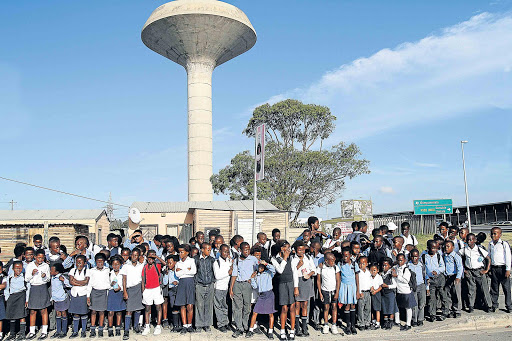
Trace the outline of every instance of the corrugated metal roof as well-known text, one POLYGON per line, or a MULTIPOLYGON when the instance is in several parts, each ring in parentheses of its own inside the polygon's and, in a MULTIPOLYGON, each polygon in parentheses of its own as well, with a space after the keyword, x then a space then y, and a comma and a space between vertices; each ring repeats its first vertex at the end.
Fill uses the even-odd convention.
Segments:
MULTIPOLYGON (((252 211, 253 201, 251 200, 240 200, 238 201, 203 201, 181 202, 135 202, 130 206, 136 208, 143 213, 171 213, 186 212, 190 209, 223 210, 221 211, 252 211)), ((257 211, 279 211, 279 209, 266 200, 257 200, 257 211)))
POLYGON ((71 209, 69 210, 0 210, 0 220, 75 220, 96 219, 105 211, 102 209, 71 209))

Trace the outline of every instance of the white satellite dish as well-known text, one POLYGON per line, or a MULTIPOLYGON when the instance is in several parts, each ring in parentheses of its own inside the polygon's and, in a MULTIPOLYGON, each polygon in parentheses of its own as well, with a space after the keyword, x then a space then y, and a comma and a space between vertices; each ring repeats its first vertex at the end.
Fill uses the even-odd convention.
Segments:
POLYGON ((131 208, 130 208, 128 216, 129 217, 128 221, 129 227, 131 230, 134 230, 138 228, 141 221, 141 216, 140 212, 137 208, 133 207, 131 208))

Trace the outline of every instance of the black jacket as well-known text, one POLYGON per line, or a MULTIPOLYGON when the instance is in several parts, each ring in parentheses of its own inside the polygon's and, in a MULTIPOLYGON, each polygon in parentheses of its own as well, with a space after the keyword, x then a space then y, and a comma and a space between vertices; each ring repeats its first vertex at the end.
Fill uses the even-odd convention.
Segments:
POLYGON ((200 284, 207 285, 213 283, 215 280, 213 268, 213 263, 215 262, 215 258, 209 256, 205 258, 201 258, 200 255, 196 255, 194 258, 196 265, 197 271, 195 277, 195 282, 200 284))

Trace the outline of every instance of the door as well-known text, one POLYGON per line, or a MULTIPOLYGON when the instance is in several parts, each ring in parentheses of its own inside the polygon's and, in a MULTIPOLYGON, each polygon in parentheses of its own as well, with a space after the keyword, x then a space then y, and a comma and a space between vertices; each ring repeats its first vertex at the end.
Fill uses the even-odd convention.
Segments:
MULTIPOLYGON (((256 241, 255 239, 253 242, 252 226, 253 220, 251 219, 237 219, 237 234, 241 235, 244 239, 244 241, 249 243, 252 247, 256 241)), ((256 234, 261 231, 261 227, 263 219, 256 219, 256 234)))

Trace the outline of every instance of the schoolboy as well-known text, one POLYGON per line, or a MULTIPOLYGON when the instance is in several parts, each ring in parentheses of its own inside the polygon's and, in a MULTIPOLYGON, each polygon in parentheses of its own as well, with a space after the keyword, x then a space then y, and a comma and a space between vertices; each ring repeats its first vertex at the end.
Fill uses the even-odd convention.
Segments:
POLYGON ((371 295, 370 291, 371 287, 371 273, 368 267, 368 260, 366 256, 361 256, 358 262, 360 273, 359 271, 358 278, 359 284, 358 288, 359 290, 357 294, 357 323, 360 330, 366 330, 370 328, 371 322, 371 295))
POLYGON ((205 236, 203 232, 201 231, 197 231, 195 235, 195 246, 199 251, 202 247, 202 245, 205 241, 205 236))
POLYGON ((439 236, 442 240, 444 240, 448 238, 448 229, 449 227, 447 222, 441 222, 438 228, 439 232, 434 235, 434 240, 435 238, 435 236, 439 236))
POLYGON ((43 246, 43 239, 42 235, 38 234, 37 234, 33 236, 33 247, 35 251, 42 249, 46 249, 47 248, 43 246))
POLYGON ((145 326, 142 335, 148 335, 150 331, 150 320, 151 308, 154 304, 157 312, 157 324, 154 331, 154 335, 161 335, 162 306, 164 299, 162 293, 161 286, 160 288, 162 282, 160 264, 156 264, 157 252, 151 249, 147 254, 147 264, 144 265, 142 272, 142 302, 145 306, 145 326))
POLYGON ((96 267, 91 269, 89 273, 90 277, 87 290, 87 302, 90 307, 91 313, 91 320, 90 337, 92 338, 96 337, 96 322, 97 314, 99 323, 98 336, 103 338, 105 312, 107 309, 107 295, 111 285, 110 278, 110 269, 105 266, 105 257, 101 252, 95 255, 95 261, 96 267))
POLYGON ((214 307, 217 323, 217 327, 221 332, 226 333, 228 330, 229 323, 228 314, 228 307, 227 298, 230 279, 233 272, 233 263, 229 255, 229 246, 223 243, 220 247, 220 257, 213 263, 213 267, 215 278, 215 282, 214 287, 215 291, 214 298, 214 307))
POLYGON ((249 318, 251 311, 251 301, 252 287, 249 281, 252 275, 257 268, 258 262, 256 258, 250 254, 250 245, 246 242, 241 242, 240 247, 241 254, 234 262, 230 285, 229 294, 233 301, 233 320, 235 323, 236 329, 233 335, 234 339, 242 335, 244 331, 249 329, 249 318))
POLYGON ((501 285, 505 298, 505 302, 506 312, 508 313, 512 312, 511 287, 510 283, 511 261, 511 249, 509 243, 501 239, 502 231, 500 227, 494 227, 491 231, 491 240, 488 248, 491 261, 491 267, 490 271, 491 283, 490 293, 492 301, 492 311, 494 312, 498 307, 499 288, 501 285))
POLYGON ((195 325, 197 330, 204 329, 205 332, 210 332, 210 329, 213 324, 213 316, 214 286, 215 277, 213 267, 215 260, 216 259, 210 256, 212 246, 204 241, 201 246, 201 254, 195 257, 197 271, 195 277, 195 293, 196 297, 195 304, 195 325))
POLYGON ((398 254, 403 253, 404 253, 407 257, 408 253, 404 248, 404 238, 400 236, 395 236, 393 239, 393 247, 391 251, 391 256, 392 260, 396 263, 397 259, 396 259, 398 254))
POLYGON ((47 283, 51 280, 49 265, 45 261, 45 252, 42 248, 36 251, 34 261, 27 265, 25 276, 25 281, 30 283, 31 288, 28 303, 28 307, 30 310, 30 329, 26 340, 33 340, 36 336, 36 320, 37 312, 40 312, 42 320, 42 331, 39 340, 47 339, 48 333, 48 311, 47 309, 50 305, 50 297, 47 283))
POLYGON ((180 307, 175 305, 177 291, 177 287, 180 279, 176 276, 175 269, 176 264, 179 260, 179 255, 168 255, 166 258, 167 268, 166 273, 163 279, 163 284, 168 287, 168 303, 171 310, 173 328, 172 331, 175 332, 181 332, 182 325, 180 317, 180 307))
POLYGON ((461 256, 455 251, 455 243, 451 240, 445 240, 444 247, 445 251, 443 257, 445 265, 445 275, 446 279, 445 286, 445 297, 446 301, 442 304, 447 310, 450 309, 449 316, 455 318, 461 316, 462 303, 461 296, 461 281, 464 269, 461 256))
MULTIPOLYGON (((427 246, 428 252, 421 257, 425 267, 425 278, 427 282, 426 290, 428 296, 430 296, 429 307, 429 316, 428 320, 432 322, 436 319, 437 311, 437 302, 438 294, 443 304, 443 312, 446 312, 447 308, 443 303, 446 302, 444 286, 445 286, 445 278, 444 274, 445 270, 445 265, 441 255, 438 252, 438 244, 432 240, 427 240, 427 246)), ((437 316, 437 320, 441 321, 445 319, 445 315, 437 316)))
POLYGON ((138 321, 139 323, 140 312, 144 307, 142 303, 142 291, 141 287, 143 263, 139 263, 140 251, 138 248, 134 248, 131 253, 131 258, 123 266, 120 271, 123 277, 123 295, 126 302, 126 310, 123 340, 129 339, 129 331, 132 321, 132 314, 135 327, 134 325, 134 330, 137 334, 141 333, 138 321))
POLYGON ((383 281, 382 277, 379 273, 379 266, 376 264, 372 264, 370 267, 371 279, 370 281, 371 285, 370 289, 371 299, 372 312, 374 315, 374 319, 372 320, 372 324, 370 328, 372 330, 376 330, 380 328, 380 314, 382 306, 382 302, 381 293, 383 281))
POLYGON ((257 235, 257 243, 252 247, 257 246, 259 246, 261 249, 261 259, 262 259, 267 262, 270 262, 270 255, 265 247, 265 246, 267 243, 267 235, 263 232, 259 232, 257 235))
POLYGON ((54 236, 49 239, 49 249, 46 250, 46 261, 49 263, 50 267, 57 263, 63 264, 63 263, 69 256, 62 252, 61 247, 61 242, 59 238, 54 236))
POLYGON ((384 239, 381 235, 377 235, 374 239, 373 247, 371 249, 368 257, 370 265, 371 264, 380 264, 382 259, 387 258, 385 257, 391 258, 391 253, 389 249, 384 245, 384 239))
POLYGON ((23 275, 23 265, 20 260, 16 260, 12 263, 13 273, 8 276, 4 293, 6 301, 6 320, 10 320, 10 328, 9 335, 5 340, 24 340, 26 331, 26 323, 27 309, 30 292, 30 283, 25 282, 25 279, 23 275), (16 336, 15 331, 17 320, 20 320, 20 330, 16 336))
POLYGON ((239 235, 234 235, 230 241, 230 247, 231 245, 230 254, 231 258, 234 260, 239 257, 241 252, 240 247, 241 243, 245 241, 244 240, 243 237, 239 235))
POLYGON ((410 244, 417 247, 418 243, 417 239, 414 235, 410 234, 410 224, 407 222, 403 222, 401 225, 401 235, 404 239, 404 244, 406 245, 410 244))
POLYGON ((476 235, 470 232, 467 237, 467 245, 465 245, 463 249, 459 250, 459 254, 465 259, 465 264, 464 277, 467 283, 469 300, 468 312, 473 312, 477 291, 483 294, 483 297, 486 310, 490 310, 492 306, 489 289, 487 273, 489 273, 491 261, 488 252, 480 246, 476 245, 476 235))
POLYGON ((410 260, 408 264, 409 269, 415 273, 416 277, 416 281, 417 287, 414 293, 414 297, 417 303, 417 306, 413 308, 413 313, 411 326, 414 327, 418 326, 422 326, 424 322, 424 315, 426 303, 426 281, 425 268, 424 264, 420 261, 420 257, 419 252, 416 248, 410 251, 409 256, 410 260))
POLYGON ((107 249, 110 253, 111 258, 112 257, 116 255, 120 255, 122 249, 119 245, 119 240, 118 236, 114 233, 109 233, 107 236, 107 249))
POLYGON ((330 327, 332 334, 338 334, 337 323, 337 304, 341 280, 340 269, 336 264, 336 258, 332 252, 329 252, 324 255, 324 262, 319 264, 317 271, 318 272, 317 281, 317 285, 320 289, 319 297, 324 306, 324 324, 321 332, 325 334, 329 333, 329 310, 331 310, 332 321, 331 328, 330 327))

